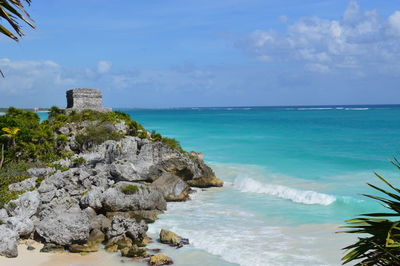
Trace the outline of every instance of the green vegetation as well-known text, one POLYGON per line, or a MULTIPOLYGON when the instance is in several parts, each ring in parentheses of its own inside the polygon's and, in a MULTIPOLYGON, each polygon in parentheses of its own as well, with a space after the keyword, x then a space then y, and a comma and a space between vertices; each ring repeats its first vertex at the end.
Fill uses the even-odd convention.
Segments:
POLYGON ((136 193, 139 189, 136 185, 128 185, 124 186, 121 186, 120 188, 123 193, 129 195, 136 193))
POLYGON ((80 157, 74 159, 73 160, 72 162, 74 166, 79 166, 85 163, 86 161, 84 158, 80 157))
MULTIPOLYGON (((348 252, 342 259, 344 264, 353 262, 357 265, 400 265, 400 188, 393 185, 378 174, 375 174, 378 178, 381 181, 394 192, 391 192, 368 183, 369 186, 383 194, 385 196, 363 195, 378 201, 390 211, 388 212, 362 214, 360 218, 353 219, 346 221, 348 225, 343 227, 349 229, 340 233, 362 234, 367 236, 359 237, 357 242, 344 248, 348 252)), ((391 163, 400 170, 400 163, 396 159, 391 163)))
POLYGON ((119 140, 123 138, 124 134, 111 129, 105 127, 101 127, 92 125, 92 126, 87 127, 84 132, 77 134, 75 138, 76 142, 80 145, 80 150, 86 150, 92 148, 96 145, 98 145, 108 140, 119 140))
POLYGON ((44 179, 46 178, 43 177, 38 177, 35 181, 35 187, 38 188, 39 188, 39 187, 44 179))
MULTIPOLYGON (((72 112, 68 114, 63 110, 56 107, 51 107, 48 120, 41 122, 37 114, 31 111, 10 107, 4 116, 0 116, 0 166, 0 208, 9 201, 17 197, 19 193, 7 190, 10 184, 22 181, 28 177, 26 170, 32 167, 54 167, 56 171, 67 171, 69 168, 55 162, 61 159, 70 158, 75 154, 67 148, 68 144, 75 142, 74 151, 79 152, 91 149, 107 140, 120 140, 126 135, 117 130, 117 124, 123 122, 128 126, 127 135, 133 136, 154 141, 159 141, 170 147, 186 154, 176 139, 166 138, 154 131, 150 133, 140 124, 130 119, 129 115, 121 112, 98 112, 90 110, 85 110, 81 112, 72 112), (66 131, 60 129, 67 126, 66 131), (1 151, 4 146, 4 155, 1 151)), ((84 159, 80 157, 71 161, 75 167, 85 163, 84 159)), ((127 187, 124 193, 134 193, 139 189, 135 186, 127 187)), ((38 178, 36 184, 37 188, 44 179, 38 178)))
MULTIPOLYGON (((29 15, 26 11, 23 3, 25 2, 30 5, 31 0, 0 0, 0 18, 1 22, 7 22, 12 29, 7 29, 4 24, 0 24, 0 33, 14 40, 15 41, 19 41, 19 37, 23 36, 22 28, 19 22, 24 22, 32 28, 35 28, 35 25, 31 22, 33 22, 29 15), (14 29, 15 33, 12 32, 14 29)), ((0 69, 0 76, 4 77, 3 73, 0 69)))
POLYGON ((180 144, 176 139, 172 138, 163 137, 162 139, 162 143, 170 147, 171 147, 171 148, 183 153, 186 153, 183 149, 180 144))

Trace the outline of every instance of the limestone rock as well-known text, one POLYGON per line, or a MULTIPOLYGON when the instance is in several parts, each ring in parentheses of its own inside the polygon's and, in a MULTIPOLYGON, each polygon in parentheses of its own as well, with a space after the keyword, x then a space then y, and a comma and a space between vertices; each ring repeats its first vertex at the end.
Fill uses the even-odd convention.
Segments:
POLYGON ((111 226, 111 220, 102 214, 100 214, 90 219, 90 228, 94 230, 95 229, 101 230, 102 232, 106 232, 111 226))
POLYGON ((123 211, 146 210, 166 210, 166 202, 163 196, 156 188, 143 185, 138 183, 124 182, 118 182, 115 186, 108 189, 104 192, 104 196, 103 207, 108 211, 123 211), (129 188, 136 188, 130 192, 129 188))
POLYGON ((163 228, 160 232, 160 242, 166 244, 172 245, 174 246, 178 246, 180 242, 181 238, 176 234, 168 230, 164 229, 163 228))
POLYGON ((27 170, 28 174, 32 177, 43 177, 48 175, 53 172, 55 172, 55 169, 53 167, 49 167, 47 168, 31 168, 27 170))
POLYGON ((138 246, 134 245, 130 246, 132 247, 127 247, 121 250, 121 255, 125 257, 138 258, 148 257, 149 256, 145 249, 139 248, 138 246))
POLYGON ((106 213, 107 217, 111 218, 115 216, 121 216, 127 218, 132 218, 138 221, 144 220, 147 223, 154 223, 156 220, 159 214, 163 213, 164 212, 157 210, 138 210, 136 211, 114 212, 108 212, 106 213))
POLYGON ((102 208, 102 202, 104 199, 103 191, 101 188, 97 187, 94 187, 87 192, 83 193, 85 194, 81 197, 80 203, 81 201, 81 206, 86 207, 90 207, 94 209, 94 210, 98 210, 102 208))
POLYGON ((90 234, 88 240, 88 245, 91 246, 95 246, 95 247, 101 244, 105 239, 105 234, 101 231, 98 229, 93 229, 90 234))
POLYGON ((107 238, 110 239, 114 237, 124 235, 130 238, 135 241, 141 241, 144 237, 148 229, 148 227, 143 221, 139 223, 135 221, 137 220, 132 219, 128 219, 120 216, 115 216, 112 221, 111 227, 110 228, 107 233, 107 238))
POLYGON ((216 187, 222 187, 223 185, 223 181, 215 177, 200 177, 202 178, 198 178, 190 180, 187 181, 188 184, 193 187, 203 188, 216 187))
POLYGON ((78 245, 80 244, 73 244, 69 246, 69 251, 73 253, 91 252, 97 252, 98 250, 99 249, 95 246, 93 246, 86 244, 78 245))
POLYGON ((151 265, 156 266, 165 265, 169 265, 173 264, 173 263, 172 259, 163 254, 158 254, 151 256, 149 261, 148 264, 151 265))
POLYGON ((9 258, 13 258, 18 256, 18 248, 17 250, 18 242, 18 234, 14 231, 6 227, 6 225, 0 225, 0 254, 1 256, 5 256, 9 258))
POLYGON ((160 242, 165 244, 169 244, 171 246, 175 246, 179 248, 183 246, 183 245, 187 245, 189 244, 189 240, 185 238, 183 238, 172 232, 168 230, 162 229, 160 232, 160 242))
POLYGON ((10 216, 17 216, 23 218, 29 218, 33 216, 37 211, 40 203, 39 193, 36 191, 30 191, 21 195, 18 199, 10 201, 6 206, 7 211, 10 216))
POLYGON ((183 201, 188 199, 189 197, 189 193, 190 187, 187 185, 188 184, 178 177, 172 174, 167 173, 163 173, 157 180, 152 183, 152 185, 156 187, 163 195, 166 200, 169 201, 183 201))
POLYGON ((31 219, 30 219, 26 217, 14 216, 16 217, 11 217, 7 219, 6 220, 6 227, 10 229, 17 233, 19 236, 24 237, 29 236, 34 230, 34 225, 31 219))
POLYGON ((65 248, 63 246, 54 244, 52 243, 45 243, 43 247, 40 251, 40 252, 47 253, 60 253, 65 252, 65 248))
POLYGON ((7 211, 5 210, 7 209, 0 209, 0 222, 1 220, 0 224, 3 224, 9 216, 8 215, 7 211))
POLYGON ((37 177, 31 177, 33 178, 29 178, 17 183, 11 184, 9 186, 9 190, 14 191, 24 191, 35 187, 36 185, 36 183, 37 177))
POLYGON ((122 249, 131 247, 133 244, 133 240, 128 237, 124 235, 119 235, 121 236, 112 237, 114 238, 109 239, 105 247, 107 249, 111 249, 112 251, 110 252, 116 252, 117 249, 118 250, 122 250, 122 249), (114 248, 116 245, 116 250, 114 248))
POLYGON ((121 160, 115 162, 110 165, 110 173, 116 181, 128 181, 132 182, 137 181, 144 181, 148 178, 139 175, 136 170, 134 164, 127 161, 126 162, 121 160))
POLYGON ((84 211, 81 210, 78 205, 67 206, 63 205, 56 205, 54 206, 50 206, 40 214, 40 221, 36 227, 36 231, 46 242, 61 245, 69 245, 78 242, 86 242, 89 236, 90 223, 88 218, 84 211))

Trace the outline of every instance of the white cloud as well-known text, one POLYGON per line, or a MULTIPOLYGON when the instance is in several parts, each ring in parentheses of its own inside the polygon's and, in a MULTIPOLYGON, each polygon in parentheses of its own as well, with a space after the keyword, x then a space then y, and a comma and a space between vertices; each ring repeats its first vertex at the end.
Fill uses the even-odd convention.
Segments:
POLYGON ((99 74, 103 74, 109 72, 111 68, 112 64, 111 62, 107 61, 99 61, 97 65, 97 71, 99 74))
POLYGON ((390 28, 392 29, 393 33, 400 35, 400 11, 396 11, 390 16, 388 20, 390 28))
POLYGON ((365 71, 375 71, 378 66, 386 66, 386 70, 397 71, 396 75, 400 75, 399 69, 400 55, 400 11, 396 11, 386 19, 382 18, 376 11, 362 11, 357 1, 352 0, 349 4, 341 19, 336 20, 326 19, 319 17, 304 17, 288 25, 286 31, 282 33, 271 30, 257 30, 236 42, 237 46, 264 62, 294 62, 303 64, 304 69, 321 73, 329 73, 346 69, 354 69, 359 73, 365 71))

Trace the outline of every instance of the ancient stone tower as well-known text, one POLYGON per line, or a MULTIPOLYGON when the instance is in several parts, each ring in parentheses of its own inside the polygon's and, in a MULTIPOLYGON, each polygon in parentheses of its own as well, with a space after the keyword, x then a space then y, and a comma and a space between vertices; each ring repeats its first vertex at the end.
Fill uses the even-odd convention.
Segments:
POLYGON ((102 106, 102 94, 100 90, 94 89, 80 88, 69 90, 66 92, 67 102, 67 111, 74 110, 80 111, 87 109, 104 112, 108 112, 112 110, 111 108, 107 108, 102 106))

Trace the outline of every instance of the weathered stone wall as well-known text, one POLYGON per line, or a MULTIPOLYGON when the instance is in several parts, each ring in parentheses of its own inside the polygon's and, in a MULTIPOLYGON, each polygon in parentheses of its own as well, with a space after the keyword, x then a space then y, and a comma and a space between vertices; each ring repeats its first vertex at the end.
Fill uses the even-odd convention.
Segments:
POLYGON ((96 89, 79 88, 77 89, 68 90, 66 94, 67 100, 67 110, 79 110, 90 109, 98 111, 111 111, 111 108, 106 108, 102 106, 102 95, 101 91, 96 89))

